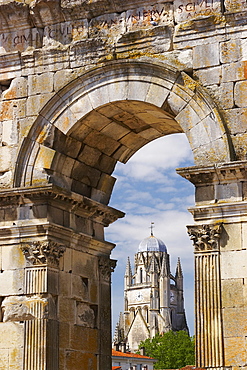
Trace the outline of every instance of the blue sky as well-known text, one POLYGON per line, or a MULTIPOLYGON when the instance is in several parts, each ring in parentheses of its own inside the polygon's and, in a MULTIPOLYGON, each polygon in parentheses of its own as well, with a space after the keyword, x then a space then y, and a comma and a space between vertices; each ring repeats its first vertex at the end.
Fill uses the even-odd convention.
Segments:
POLYGON ((154 235, 164 241, 170 255, 172 273, 175 273, 177 258, 181 258, 184 277, 184 290, 187 319, 191 336, 194 332, 194 286, 193 253, 192 243, 187 234, 186 225, 193 224, 193 219, 187 208, 194 205, 194 186, 189 182, 176 174, 175 168, 193 166, 192 152, 185 134, 176 134, 163 137, 148 144, 137 152, 126 164, 118 164, 113 175, 117 179, 111 199, 110 205, 126 213, 125 217, 106 228, 106 240, 116 244, 111 257, 118 260, 117 266, 112 276, 112 320, 114 329, 120 312, 123 311, 123 281, 127 259, 129 255, 133 267, 134 255, 137 251, 139 243, 146 237, 150 235, 150 223, 155 222, 154 235))

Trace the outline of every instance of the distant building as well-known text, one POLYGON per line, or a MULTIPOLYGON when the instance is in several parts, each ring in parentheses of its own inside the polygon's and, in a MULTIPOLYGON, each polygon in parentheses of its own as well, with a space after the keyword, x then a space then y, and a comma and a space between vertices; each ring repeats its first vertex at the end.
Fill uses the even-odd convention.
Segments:
POLYGON ((169 255, 165 243, 154 236, 151 228, 151 235, 142 241, 135 256, 134 273, 132 270, 129 257, 128 258, 124 280, 124 313, 120 313, 119 321, 116 327, 114 338, 114 345, 121 345, 122 343, 131 351, 135 351, 138 349, 140 342, 148 338, 152 338, 158 333, 164 333, 171 330, 175 331, 182 330, 188 331, 184 307, 183 286, 183 276, 180 259, 178 259, 175 276, 171 275, 169 255))
POLYGON ((112 352, 112 370, 153 370, 154 368, 154 364, 157 360, 153 359, 153 358, 133 353, 126 353, 119 351, 117 351, 113 349, 112 352))

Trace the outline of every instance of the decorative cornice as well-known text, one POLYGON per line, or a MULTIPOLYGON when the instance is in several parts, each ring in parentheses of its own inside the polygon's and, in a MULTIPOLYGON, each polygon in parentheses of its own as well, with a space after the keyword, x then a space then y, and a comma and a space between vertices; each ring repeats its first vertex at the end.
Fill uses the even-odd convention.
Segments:
POLYGON ((58 268, 59 264, 59 260, 65 251, 65 247, 53 241, 37 241, 22 245, 21 248, 26 258, 28 266, 44 265, 52 267, 58 268))
POLYGON ((219 163, 212 166, 195 166, 183 168, 178 168, 176 171, 179 175, 185 178, 195 185, 198 186, 202 185, 215 184, 224 184, 232 182, 238 182, 243 180, 247 181, 247 161, 232 161, 234 162, 223 163, 219 163))
POLYGON ((117 261, 104 256, 100 256, 98 262, 100 275, 102 279, 108 282, 110 282, 111 278, 111 274, 114 270, 116 266, 117 262, 117 261))
POLYGON ((222 225, 220 224, 213 225, 207 224, 203 224, 205 225, 199 225, 187 226, 189 236, 192 241, 195 248, 195 252, 196 252, 219 251, 220 243, 220 238, 222 229, 222 225))
POLYGON ((23 204, 30 202, 34 202, 41 199, 50 203, 54 202, 59 205, 60 208, 80 216, 90 218, 107 226, 111 223, 115 222, 118 218, 122 218, 125 214, 120 211, 79 194, 67 191, 53 184, 51 184, 44 186, 7 189, 0 192, 0 206, 14 204, 14 205, 23 204))

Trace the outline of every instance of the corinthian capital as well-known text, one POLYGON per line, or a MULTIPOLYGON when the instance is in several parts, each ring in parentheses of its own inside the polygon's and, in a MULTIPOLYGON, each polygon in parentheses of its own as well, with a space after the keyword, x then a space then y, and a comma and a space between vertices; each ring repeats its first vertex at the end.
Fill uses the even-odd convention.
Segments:
POLYGON ((222 229, 222 225, 221 224, 215 225, 203 224, 205 225, 199 225, 187 226, 189 236, 192 241, 195 248, 195 252, 219 250, 220 241, 220 237, 222 229))
POLYGON ((57 268, 59 264, 59 260, 65 251, 65 247, 55 242, 51 241, 36 241, 28 244, 24 244, 21 248, 26 258, 28 265, 45 265, 57 268))
POLYGON ((111 275, 111 274, 116 266, 117 261, 115 260, 109 259, 108 257, 100 256, 99 259, 99 268, 100 274, 103 280, 108 281, 110 281, 111 275))

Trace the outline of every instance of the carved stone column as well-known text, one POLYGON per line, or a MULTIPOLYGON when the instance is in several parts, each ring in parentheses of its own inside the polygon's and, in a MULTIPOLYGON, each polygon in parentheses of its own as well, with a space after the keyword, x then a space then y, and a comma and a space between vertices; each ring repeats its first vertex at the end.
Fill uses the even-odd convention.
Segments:
POLYGON ((201 367, 208 367, 212 368, 224 366, 222 320, 221 304, 220 249, 220 242, 221 224, 217 225, 207 225, 202 225, 188 226, 188 233, 193 241, 195 257, 195 316, 196 327, 195 327, 197 363, 196 366, 201 367))
POLYGON ((101 341, 100 346, 100 350, 99 369, 111 370, 112 366, 111 349, 111 286, 111 274, 116 266, 116 260, 112 260, 105 256, 100 256, 98 260, 99 272, 99 290, 100 288, 99 297, 100 302, 99 309, 99 328, 101 333, 101 337, 105 339, 101 341))
POLYGON ((45 240, 22 245, 22 250, 26 258, 24 292, 30 303, 29 313, 30 317, 24 321, 24 359, 23 370, 43 370, 50 369, 54 370, 58 369, 58 330, 57 311, 58 281, 59 259, 63 255, 65 248, 57 243, 45 240))
POLYGON ((109 257, 114 244, 105 242, 103 228, 124 214, 88 198, 72 193, 51 185, 36 188, 8 190, 0 193, 0 350, 0 365, 4 363, 5 369, 26 370, 106 370, 111 369, 111 309, 110 276, 114 264, 109 257))
POLYGON ((247 248, 247 161, 241 161, 214 165, 207 167, 193 167, 178 170, 178 173, 190 181, 195 185, 195 207, 189 209, 194 218, 195 226, 190 226, 188 230, 195 247, 195 289, 196 333, 197 339, 196 348, 197 366, 213 369, 225 368, 244 368, 247 362, 246 347, 247 286, 247 272, 246 268, 247 248))

